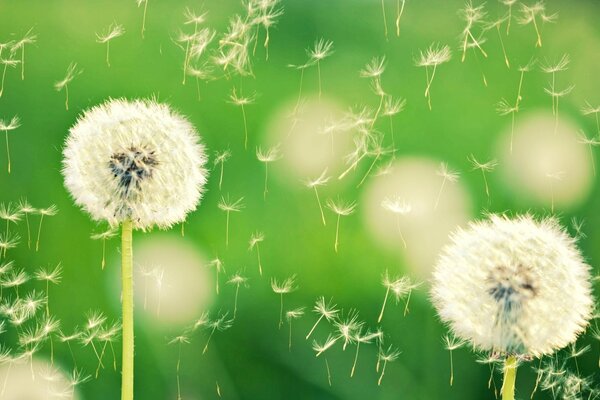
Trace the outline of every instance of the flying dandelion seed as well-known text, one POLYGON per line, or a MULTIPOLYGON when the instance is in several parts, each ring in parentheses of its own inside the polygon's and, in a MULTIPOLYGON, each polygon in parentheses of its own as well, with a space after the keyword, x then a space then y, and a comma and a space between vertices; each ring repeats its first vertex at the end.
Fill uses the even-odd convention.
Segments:
POLYGON ((356 350, 353 363, 351 370, 350 377, 353 377, 356 369, 359 355, 360 346, 362 343, 367 344, 371 343, 374 340, 381 340, 383 336, 383 332, 379 330, 372 333, 368 331, 363 335, 362 332, 362 328, 363 327, 359 328, 354 337, 354 341, 356 342, 356 350))
POLYGON ((538 221, 528 215, 512 218, 492 214, 488 219, 471 223, 468 228, 458 230, 451 237, 451 243, 444 248, 435 269, 431 294, 433 302, 441 319, 449 325, 453 336, 469 342, 474 349, 494 352, 504 360, 504 383, 502 387, 503 400, 513 399, 517 366, 520 361, 551 354, 575 341, 588 325, 594 302, 591 294, 590 267, 585 264, 575 242, 552 217, 538 221))
POLYGON ((507 37, 510 33, 510 30, 511 24, 513 17, 513 7, 517 2, 519 0, 500 0, 501 3, 507 7, 507 11, 505 19, 507 24, 506 33, 507 37))
POLYGON ((219 184, 219 188, 220 192, 222 190, 222 186, 224 170, 224 163, 231 157, 231 153, 228 149, 220 152, 216 152, 215 154, 214 165, 220 164, 219 184))
POLYGON ((549 15, 545 13, 545 1, 538 1, 530 6, 519 2, 521 15, 516 18, 517 22, 522 25, 527 25, 532 24, 535 30, 536 36, 536 47, 542 47, 542 40, 539 23, 544 22, 552 23, 556 21, 558 14, 549 15))
POLYGON ((546 174, 546 177, 550 183, 551 201, 551 212, 553 215, 554 211, 555 202, 554 187, 554 182, 560 181, 563 179, 564 175, 564 171, 559 171, 555 172, 551 172, 546 174))
POLYGON ((384 36, 386 41, 389 41, 388 34, 387 20, 385 8, 385 0, 381 0, 382 15, 383 19, 384 31, 384 36))
POLYGON ((19 202, 18 206, 20 210, 20 212, 24 214, 27 228, 28 248, 31 248, 31 232, 29 220, 29 214, 35 214, 37 210, 30 204, 26 198, 22 198, 19 202))
POLYGON ((325 298, 321 295, 316 301, 312 311, 320 316, 306 336, 307 341, 312 334, 323 318, 325 318, 327 322, 332 322, 337 316, 339 312, 339 309, 337 309, 335 304, 332 303, 332 300, 326 303, 325 298))
POLYGON ((382 276, 382 284, 386 289, 383 304, 377 321, 379 324, 382 320, 390 292, 395 296, 397 304, 404 296, 408 296, 405 308, 404 315, 406 315, 411 291, 419 285, 417 285, 412 283, 408 277, 398 277, 390 279, 387 269, 382 276))
POLYGON ((594 177, 596 174, 596 169, 594 157, 593 152, 593 147, 595 147, 600 146, 600 139, 596 138, 588 138, 585 134, 584 132, 580 131, 580 137, 578 141, 578 142, 587 146, 589 151, 590 159, 591 164, 594 177))
POLYGON ((15 51, 21 50, 21 58, 20 62, 21 66, 21 79, 24 80, 25 78, 25 49, 26 45, 33 44, 37 42, 37 35, 33 32, 33 28, 30 28, 20 40, 14 43, 15 44, 11 47, 11 51, 17 52, 15 51))
POLYGON ((358 182, 357 188, 361 186, 365 181, 370 174, 377 162, 380 158, 393 152, 393 149, 389 148, 383 146, 383 136, 377 136, 371 140, 371 144, 367 150, 367 155, 374 158, 370 165, 365 174, 359 183, 358 182))
POLYGON ((386 368, 388 362, 392 362, 396 360, 401 353, 393 348, 394 347, 390 346, 386 349, 381 348, 378 354, 378 359, 383 364, 380 375, 378 379, 378 386, 380 386, 384 377, 386 368))
POLYGON ((230 201, 227 195, 227 199, 222 196, 218 204, 218 208, 226 213, 226 231, 225 233, 226 239, 225 243, 228 248, 229 238, 229 228, 230 212, 241 212, 245 205, 243 204, 244 196, 235 201, 230 201))
POLYGON ((203 349, 202 354, 205 354, 208 349, 211 340, 216 330, 217 331, 223 331, 230 328, 233 324, 233 319, 227 319, 228 313, 226 313, 219 316, 215 319, 207 322, 207 328, 210 329, 210 333, 204 348, 203 349))
POLYGON ((143 3, 144 5, 141 33, 142 39, 144 38, 145 28, 146 22, 147 8, 148 4, 148 0, 136 0, 137 6, 140 7, 143 3))
POLYGON ((509 104, 507 100, 501 98, 501 101, 497 103, 496 108, 496 112, 501 116, 511 115, 511 129, 510 150, 511 155, 512 153, 514 137, 515 117, 515 113, 519 111, 518 109, 518 105, 513 106, 509 104))
POLYGON ((299 65, 289 64, 288 67, 300 70, 300 77, 299 90, 297 99, 296 104, 291 114, 292 117, 294 117, 294 123, 290 132, 292 131, 296 124, 297 116, 302 104, 302 97, 303 89, 304 73, 305 69, 313 65, 310 61, 305 64, 299 65))
POLYGON ((324 226, 326 226, 326 222, 324 214, 322 205, 318 191, 318 186, 323 186, 327 184, 330 178, 327 174, 327 167, 321 174, 320 176, 312 180, 306 180, 305 185, 310 189, 314 189, 315 194, 321 216, 322 221, 324 226))
POLYGON ((97 42, 102 44, 106 44, 106 58, 107 66, 110 67, 110 42, 114 39, 123 35, 125 31, 122 25, 113 22, 106 30, 105 32, 100 34, 96 34, 97 42))
POLYGON ((82 70, 79 70, 76 63, 71 63, 67 69, 66 75, 64 79, 56 82, 54 86, 55 90, 59 92, 65 89, 65 95, 66 93, 65 101, 65 106, 67 111, 69 108, 69 84, 72 82, 74 78, 82 73, 82 70))
POLYGON ((176 337, 172 339, 172 340, 168 342, 169 345, 174 344, 178 344, 178 356, 176 366, 176 371, 177 393, 177 400, 182 400, 181 392, 180 375, 181 353, 181 349, 183 344, 190 344, 190 339, 185 334, 176 337))
POLYGON ((519 110, 519 106, 522 99, 522 91, 525 73, 531 71, 537 62, 537 59, 531 58, 529 62, 525 65, 518 68, 520 75, 517 93, 515 105, 516 111, 517 113, 519 110))
POLYGON ((268 166, 269 164, 278 160, 282 158, 282 155, 280 151, 279 146, 275 146, 268 149, 268 150, 264 151, 259 146, 256 150, 257 159, 261 162, 265 164, 265 173, 264 196, 265 200, 268 190, 268 166))
POLYGON ((200 80, 205 81, 209 81, 215 79, 213 75, 213 68, 209 65, 205 64, 200 66, 187 65, 187 75, 191 76, 191 77, 195 78, 197 91, 198 101, 202 100, 200 88, 200 80))
POLYGON ((309 56, 309 60, 308 64, 312 65, 316 64, 318 73, 318 86, 319 90, 318 95, 319 101, 321 98, 322 90, 321 69, 320 65, 321 61, 333 54, 333 41, 327 41, 321 38, 315 42, 312 49, 307 49, 307 53, 309 56))
MULTIPOLYGON (((321 344, 315 340, 313 341, 312 348, 315 352, 317 357, 330 348, 336 343, 339 337, 335 337, 330 334, 329 335, 323 344, 321 344)), ((331 372, 327 358, 325 357, 326 372, 328 383, 331 388, 332 385, 332 377, 331 372)))
POLYGON ((446 163, 442 162, 439 169, 435 173, 439 176, 443 178, 434 207, 434 210, 436 210, 438 206, 446 181, 453 183, 457 182, 459 178, 459 173, 449 169, 446 163))
POLYGON ((450 386, 454 385, 453 384, 454 377, 453 358, 453 351, 465 345, 467 340, 462 340, 455 337, 449 334, 446 334, 443 339, 445 347, 449 352, 450 356, 450 386))
POLYGON ((508 69, 510 69, 510 64, 506 49, 502 35, 500 29, 503 23, 509 20, 508 25, 510 25, 509 15, 505 16, 497 20, 490 23, 485 29, 496 29, 501 47, 505 63, 508 69))
POLYGON ((40 241, 43 221, 44 217, 48 217, 55 216, 58 212, 58 208, 54 205, 52 205, 47 208, 41 208, 36 210, 36 214, 40 214, 40 219, 39 223, 37 236, 36 243, 36 251, 39 251, 40 241))
POLYGON ((483 23, 486 16, 483 4, 475 8, 470 0, 465 5, 464 9, 460 10, 460 14, 462 18, 466 23, 466 25, 462 33, 462 53, 461 62, 465 61, 467 49, 470 47, 475 47, 480 51, 483 56, 487 58, 487 54, 481 46, 482 38, 476 39, 472 32, 474 27, 483 23))
POLYGON ((364 322, 358 320, 359 315, 357 310, 351 308, 344 318, 342 314, 338 320, 334 321, 334 326, 338 333, 340 339, 343 339, 343 344, 342 348, 344 352, 348 344, 355 342, 355 339, 357 332, 358 334, 364 325, 364 322))
POLYGON ((271 280, 271 287, 273 292, 280 295, 280 309, 279 330, 283 324, 283 295, 288 294, 298 289, 295 281, 297 276, 295 274, 290 277, 280 282, 273 278, 271 280))
POLYGON ((401 112, 405 110, 406 104, 406 99, 402 98, 395 99, 391 96, 386 96, 385 101, 383 107, 382 115, 389 117, 390 129, 390 133, 392 140, 392 151, 396 150, 395 136, 394 131, 393 121, 393 117, 401 112))
POLYGON ((6 221, 6 231, 5 233, 7 237, 9 234, 9 227, 11 223, 16 224, 21 220, 22 212, 18 206, 14 206, 9 202, 6 206, 4 203, 0 203, 0 219, 6 221))
POLYGON ((16 50, 14 48, 14 41, 4 43, 0 43, 0 64, 4 65, 3 69, 2 78, 0 84, 0 98, 3 95, 5 86, 5 80, 8 68, 14 68, 21 62, 15 58, 16 54, 16 50), (3 57, 2 54, 7 47, 9 49, 9 53, 8 57, 3 57))
POLYGON ((260 243, 264 241, 264 234, 261 232, 256 232, 251 235, 251 237, 249 241, 249 251, 251 251, 255 248, 256 248, 259 271, 260 276, 262 276, 262 272, 263 272, 261 259, 260 252, 260 243))
POLYGON ((239 96, 238 95, 235 88, 233 88, 230 97, 230 103, 240 107, 242 111, 243 120, 244 126, 244 148, 247 149, 248 139, 247 117, 246 116, 245 106, 252 104, 255 102, 257 95, 255 92, 252 96, 247 97, 239 96))
POLYGON ((59 284, 62 278, 62 267, 60 263, 52 269, 48 268, 47 269, 41 268, 37 271, 34 276, 36 280, 40 281, 45 282, 46 288, 45 294, 46 296, 45 302, 46 308, 46 317, 50 319, 49 300, 49 284, 51 283, 55 285, 59 284))
POLYGON ((291 353, 292 341, 292 322, 294 319, 298 319, 302 317, 304 314, 304 307, 300 307, 292 310, 287 311, 285 314, 289 327, 288 349, 291 353))
POLYGON ((430 91, 438 65, 448 62, 451 58, 451 53, 450 49, 447 45, 441 46, 434 43, 424 52, 420 50, 420 56, 415 62, 416 66, 421 67, 425 67, 426 71, 426 83, 425 96, 427 99, 429 109, 431 110, 431 95, 430 91), (431 66, 433 69, 430 76, 429 69, 431 66))
POLYGON ((558 123, 558 106, 559 98, 564 96, 570 93, 574 87, 574 84, 561 91, 556 89, 556 73, 559 72, 566 71, 570 63, 570 59, 569 55, 565 54, 559 60, 553 63, 546 61, 545 65, 540 66, 541 70, 545 73, 551 74, 552 78, 549 86, 543 90, 552 97, 552 111, 556 121, 555 126, 555 134, 558 123))
POLYGON ((102 242, 102 256, 101 269, 103 270, 105 266, 106 243, 106 240, 112 238, 117 235, 117 230, 111 227, 108 228, 108 229, 102 232, 96 234, 92 234, 91 237, 92 240, 101 240, 102 242))
POLYGON ((596 124, 597 134, 600 135, 600 120, 599 116, 600 112, 600 106, 595 106, 597 107, 592 106, 587 100, 584 105, 581 109, 581 111, 582 115, 586 116, 594 114, 596 124))
POLYGON ((399 197, 392 198, 386 198, 382 201, 381 206, 386 210, 396 215, 396 221, 399 235, 405 249, 407 245, 400 226, 400 217, 409 213, 412 211, 412 206, 408 203, 399 197))
POLYGON ((122 400, 133 400, 134 331, 133 314, 133 266, 132 235, 134 229, 167 228, 184 220, 189 212, 196 208, 203 193, 207 175, 204 165, 206 161, 204 148, 199 142, 199 136, 193 126, 182 116, 172 111, 169 106, 146 100, 110 100, 105 103, 86 111, 70 131, 64 151, 63 170, 65 184, 76 204, 89 213, 94 220, 105 221, 112 227, 121 226, 122 230, 122 344, 122 400))
POLYGON ((235 291, 234 306, 232 321, 235 320, 237 313, 237 309, 239 290, 240 286, 248 287, 247 280, 248 282, 248 278, 244 276, 239 272, 231 276, 227 283, 236 287, 235 291))
POLYGON ((335 252, 337 252, 339 245, 339 236, 340 216, 348 216, 355 212, 356 206, 356 202, 346 202, 339 199, 335 201, 329 198, 326 203, 326 207, 330 209, 331 211, 337 215, 336 229, 336 233, 334 245, 335 252))
POLYGON ((215 288, 217 296, 219 293, 219 275, 221 272, 225 272, 224 264, 223 263, 219 258, 215 258, 208 263, 208 267, 212 267, 215 269, 216 281, 216 282, 215 288))
POLYGON ((483 179, 485 188, 485 191, 489 204, 490 200, 490 195, 488 183, 486 173, 491 172, 495 169, 498 164, 495 159, 485 162, 481 162, 476 159, 474 155, 471 154, 468 158, 472 165, 474 170, 480 170, 482 174, 483 179))
POLYGON ((396 25, 396 34, 399 38, 400 34, 400 21, 403 14, 406 1, 407 0, 397 0, 397 9, 395 25, 396 25))
POLYGON ((8 135, 9 131, 15 130, 21 126, 20 120, 18 116, 14 116, 10 121, 0 120, 0 130, 4 131, 5 133, 6 148, 7 154, 8 172, 10 175, 11 171, 11 163, 9 143, 8 135))
POLYGON ((257 31, 253 53, 254 55, 257 45, 259 36, 258 32, 260 27, 262 26, 265 32, 265 39, 263 45, 265 49, 265 59, 268 60, 269 56, 270 28, 276 25, 278 19, 283 13, 283 9, 278 7, 279 0, 268 0, 264 1, 258 1, 258 14, 251 22, 252 24, 257 26, 257 31))

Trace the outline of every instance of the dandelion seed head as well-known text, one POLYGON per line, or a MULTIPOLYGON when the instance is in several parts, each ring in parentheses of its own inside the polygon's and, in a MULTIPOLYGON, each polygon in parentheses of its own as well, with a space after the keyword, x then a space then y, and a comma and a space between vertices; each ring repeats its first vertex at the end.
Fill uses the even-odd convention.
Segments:
POLYGON ((260 162, 267 163, 273 162, 278 160, 282 158, 282 154, 281 154, 279 146, 274 146, 264 151, 260 146, 256 150, 256 154, 257 158, 260 162))
POLYGON ((65 78, 55 83, 54 87, 56 91, 62 91, 69 83, 73 81, 74 78, 82 73, 83 71, 77 68, 77 63, 72 63, 67 67, 67 72, 65 78))
POLYGON ((412 210, 412 205, 399 197, 397 196, 393 198, 386 197, 381 203, 381 206, 386 210, 399 215, 404 215, 410 213, 412 210))
POLYGON ((228 148, 226 150, 215 152, 214 161, 213 160, 214 165, 218 165, 217 164, 226 162, 231 156, 231 152, 228 148))
POLYGON ((378 78, 382 75, 385 70, 386 66, 386 62, 385 55, 381 57, 375 57, 368 63, 365 66, 360 72, 360 77, 367 78, 378 78))
POLYGON ((247 284, 248 278, 239 273, 240 272, 233 274, 227 282, 229 284, 239 286, 246 286, 247 284))
POLYGON ((261 242, 264 241, 265 236, 264 235, 262 232, 256 232, 252 234, 250 239, 249 242, 249 250, 251 250, 261 242))
POLYGON ((0 120, 0 130, 5 131, 9 131, 14 130, 20 127, 21 123, 19 117, 15 115, 9 120, 8 121, 4 120, 0 120))
POLYGON ((313 311, 326 319, 326 320, 331 321, 336 318, 339 312, 339 309, 337 309, 335 304, 333 304, 332 300, 326 302, 324 297, 322 296, 317 299, 314 308, 313 306, 313 311))
POLYGON ((355 202, 347 202, 340 199, 334 200, 329 198, 326 203, 326 207, 336 214, 340 216, 347 216, 352 214, 355 210, 357 206, 355 202))
POLYGON ((444 248, 435 269, 431 296, 440 318, 450 326, 453 335, 462 340, 468 340, 475 349, 538 357, 558 350, 573 342, 585 329, 591 316, 594 302, 591 293, 590 272, 572 238, 568 236, 555 219, 549 218, 538 221, 529 215, 512 218, 492 214, 488 219, 471 223, 468 228, 456 231, 451 238, 451 243, 444 248))
POLYGON ((451 52, 450 47, 446 45, 442 46, 438 44, 434 43, 428 48, 425 52, 421 51, 419 56, 415 62, 416 65, 420 67, 425 67, 436 66, 446 62, 450 61, 451 57, 451 52))
POLYGON ((274 293, 279 294, 286 294, 294 291, 298 289, 295 281, 296 279, 296 275, 292 275, 292 276, 282 281, 278 281, 277 279, 273 278, 271 280, 271 287, 274 293))
POLYGON ((472 165, 474 170, 480 170, 486 172, 491 172, 497 167, 498 163, 496 159, 493 159, 486 162, 482 162, 476 159, 474 155, 471 154, 468 158, 472 165))
POLYGON ((244 198, 243 196, 235 201, 233 201, 229 200, 228 195, 227 198, 223 197, 221 197, 221 199, 218 204, 218 208, 226 212, 240 212, 245 206, 243 202, 244 198))
POLYGON ((122 25, 113 22, 106 30, 106 31, 100 34, 96 34, 98 44, 99 43, 106 43, 115 38, 122 36, 126 32, 122 25))
POLYGON ((323 186, 327 184, 330 179, 330 176, 327 176, 327 167, 317 178, 313 179, 309 179, 305 181, 305 185, 309 188, 311 189, 319 186, 323 186))
POLYGON ((437 175, 450 182, 457 182, 460 176, 458 172, 453 171, 449 169, 447 163, 443 162, 442 161, 439 168, 436 172, 437 175))
POLYGON ((286 312, 285 315, 286 319, 288 322, 294 319, 296 319, 301 318, 304 314, 304 307, 300 307, 300 308, 293 309, 286 312))
POLYGON ((322 38, 314 42, 313 48, 307 50, 307 54, 309 55, 311 62, 317 62, 322 60, 330 56, 333 52, 333 42, 331 41, 325 40, 322 38))
POLYGON ((183 117, 173 111, 166 105, 147 100, 130 101, 120 99, 108 101, 85 112, 71 129, 64 148, 63 173, 66 186, 76 203, 91 215, 94 220, 106 221, 113 227, 130 218, 136 228, 143 229, 155 226, 166 228, 185 219, 186 215, 196 207, 202 196, 207 176, 205 151, 193 126, 183 117))

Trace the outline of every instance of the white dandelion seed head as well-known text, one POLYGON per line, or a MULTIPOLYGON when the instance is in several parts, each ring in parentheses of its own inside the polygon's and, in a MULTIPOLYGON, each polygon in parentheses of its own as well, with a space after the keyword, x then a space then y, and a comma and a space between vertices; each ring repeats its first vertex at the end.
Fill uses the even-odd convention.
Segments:
POLYGON ((195 209, 203 193, 207 175, 204 166, 207 160, 204 147, 199 141, 198 133, 188 120, 173 111, 166 105, 150 100, 135 100, 115 99, 94 107, 86 111, 71 129, 64 149, 63 172, 65 183, 75 202, 91 215, 94 220, 104 220, 115 226, 130 218, 136 228, 143 229, 154 227, 165 228, 184 220, 188 212, 195 209))
POLYGON ((549 354, 575 341, 578 335, 584 331, 592 315, 594 302, 591 292, 590 268, 584 261, 572 238, 561 228, 555 219, 549 218, 538 221, 529 215, 512 218, 492 214, 489 219, 471 223, 468 228, 458 230, 452 237, 452 242, 443 250, 434 272, 431 296, 440 318, 450 326, 452 332, 457 338, 469 341, 476 350, 487 350, 538 357, 549 354))

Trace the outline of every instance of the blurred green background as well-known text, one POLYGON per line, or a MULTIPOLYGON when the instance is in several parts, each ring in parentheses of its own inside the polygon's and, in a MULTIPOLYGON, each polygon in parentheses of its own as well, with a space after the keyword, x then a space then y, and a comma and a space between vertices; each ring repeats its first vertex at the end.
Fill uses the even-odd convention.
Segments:
MULTIPOLYGON (((200 83, 201 102, 192 77, 185 86, 181 83, 184 52, 173 43, 180 29, 189 30, 184 24, 184 8, 208 11, 206 25, 223 32, 231 15, 244 12, 240 1, 149 1, 145 39, 140 36, 143 9, 133 1, 0 1, 0 42, 19 38, 32 26, 39 40, 26 48, 25 80, 20 80, 19 67, 7 69, 4 94, 0 99, 0 119, 19 115, 23 126, 9 134, 13 172, 6 174, 4 148, 0 153, 0 202, 9 203, 26 196, 35 208, 57 204, 59 215, 45 219, 39 253, 21 245, 8 256, 25 269, 62 263, 64 274, 61 285, 51 288, 50 307, 67 333, 84 324, 88 310, 102 310, 112 321, 119 318, 118 290, 113 289, 119 273, 119 239, 107 241, 107 269, 100 270, 102 243, 90 240, 90 234, 103 230, 73 204, 61 181, 61 151, 66 134, 82 111, 111 97, 155 97, 172 105, 196 125, 210 154, 229 148, 233 156, 226 162, 223 187, 219 192, 218 169, 212 172, 202 204, 188 217, 183 238, 179 226, 166 233, 136 232, 133 246, 156 237, 154 250, 160 253, 160 243, 176 241, 195 248, 203 264, 217 256, 226 264, 219 296, 213 294, 214 269, 198 264, 206 281, 188 284, 184 291, 209 291, 205 305, 176 303, 160 313, 174 313, 177 307, 207 309, 213 314, 232 310, 235 288, 224 281, 239 269, 249 278, 248 288, 240 288, 237 317, 232 328, 215 334, 206 355, 201 354, 209 332, 200 331, 181 350, 181 386, 184 399, 217 398, 217 384, 224 399, 281 399, 494 399, 494 392, 488 389, 489 366, 476 363, 474 355, 466 348, 454 352, 455 380, 449 387, 449 357, 441 339, 445 332, 428 300, 427 272, 419 273, 396 239, 396 252, 368 228, 366 193, 377 176, 370 176, 364 186, 356 187, 373 159, 364 162, 342 182, 334 178, 320 193, 323 199, 340 197, 358 202, 357 212, 341 220, 339 253, 333 252, 334 216, 327 210, 328 226, 321 225, 314 194, 304 186, 287 155, 270 166, 269 195, 263 200, 264 166, 256 160, 255 148, 277 142, 273 119, 290 111, 298 95, 300 72, 287 66, 307 61, 305 50, 321 37, 333 41, 335 53, 321 63, 323 99, 344 110, 365 105, 376 109, 379 100, 358 73, 372 57, 386 55, 388 67, 382 78, 386 92, 407 99, 406 109, 394 119, 398 159, 410 156, 445 162, 462 173, 458 184, 467 199, 461 212, 474 219, 490 212, 550 214, 549 198, 539 199, 498 171, 488 174, 492 201, 486 198, 480 173, 473 170, 466 156, 474 154, 483 161, 499 157, 498 142, 510 134, 510 116, 499 116, 495 109, 501 98, 514 99, 519 76, 516 66, 525 64, 531 58, 554 60, 567 52, 573 60, 568 71, 559 73, 561 85, 576 84, 572 93, 560 100, 560 115, 592 137, 597 133, 594 119, 579 112, 586 100, 595 106, 600 100, 598 69, 600 62, 600 4, 596 1, 548 1, 548 13, 559 12, 557 23, 542 25, 543 48, 535 48, 534 28, 513 23, 509 37, 502 33, 512 66, 505 67, 496 30, 486 32, 488 59, 469 52, 465 63, 460 62, 459 37, 463 24, 458 15, 463 1, 407 1, 398 38, 393 29, 396 1, 385 1, 390 39, 384 38, 381 2, 362 0, 293 0, 281 2, 284 12, 271 32, 268 62, 260 39, 253 61, 254 77, 235 77, 200 83), (328 386, 323 356, 317 358, 304 337, 317 318, 310 310, 318 296, 330 297, 343 310, 357 309, 362 319, 374 330, 385 291, 379 280, 386 269, 424 283, 412 295, 409 314, 403 316, 403 304, 389 303, 382 325, 387 341, 403 353, 388 366, 381 386, 377 386, 376 345, 362 346, 356 376, 349 378, 355 346, 343 352, 339 345, 326 353, 334 384, 328 386), (432 89, 433 110, 429 112, 424 98, 425 72, 413 64, 419 53, 433 42, 451 45, 453 60, 439 67, 432 89), (285 309, 305 307, 305 316, 293 322, 293 347, 288 351, 288 324, 278 329, 279 297, 271 291, 270 278, 282 279, 297 273, 298 290, 285 296, 285 309), (259 92, 256 103, 246 107, 250 147, 244 151, 241 110, 228 102, 233 87, 259 92), (229 248, 224 247, 225 216, 216 203, 228 193, 232 199, 244 196, 245 208, 231 217, 229 248), (127 33, 111 42, 111 68, 105 64, 105 47, 94 37, 114 21, 123 25, 127 33), (65 111, 64 94, 52 88, 73 61, 84 71, 69 85, 70 107, 65 111), (266 233, 260 248, 265 275, 257 274, 256 253, 248 251, 249 236, 257 230, 266 233), (482 85, 482 70, 489 86, 482 85)), ((176 399, 177 346, 166 344, 192 322, 165 322, 139 305, 136 332, 136 399, 176 399)), ((574 201, 557 202, 555 213, 566 226, 574 216, 585 221, 581 246, 592 267, 600 261, 600 232, 598 179, 586 170, 589 181, 574 201)), ((523 110, 516 116, 517 124, 530 113, 551 111, 551 98, 543 92, 550 78, 537 67, 525 76, 523 110)), ((80 386, 80 398, 90 400, 119 398, 121 376, 111 368, 108 355, 99 376, 80 386)), ((592 350, 577 360, 582 375, 598 377, 598 342, 585 336, 580 345, 593 344, 592 350)), ((517 397, 528 398, 535 382, 535 373, 526 365, 518 371, 517 397)), ((92 375, 98 362, 90 349, 73 346, 77 366, 92 375)), ((54 349, 57 364, 67 372, 75 366, 68 348, 57 342, 54 349)), ((302 94, 316 99, 318 90, 316 69, 306 69, 302 94)), ((491 0, 485 5, 491 20, 506 11, 501 4, 491 0)), ((322 322, 314 336, 322 341, 330 330, 322 322)), ((375 128, 387 132, 388 122, 382 119, 375 128)), ((11 334, 4 334, 0 340, 11 347, 11 334)), ((23 222, 16 228, 23 238, 26 233, 23 222)), ((163 264, 167 286, 170 266, 163 264)), ((552 398, 549 393, 537 393, 537 398, 552 398)), ((138 293, 148 284, 137 281, 138 293)), ((179 295, 178 287, 164 292, 179 295)), ((501 374, 496 372, 496 384, 501 385, 501 374)), ((428 241, 426 233, 414 240, 428 241)), ((176 265, 177 254, 167 255, 176 265)), ((41 355, 50 355, 46 345, 41 355)))

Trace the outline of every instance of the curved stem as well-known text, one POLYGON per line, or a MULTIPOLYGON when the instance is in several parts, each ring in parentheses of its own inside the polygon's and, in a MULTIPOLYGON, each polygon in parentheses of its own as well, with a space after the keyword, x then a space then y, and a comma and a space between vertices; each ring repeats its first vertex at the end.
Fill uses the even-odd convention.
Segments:
POLYGON ((516 377, 517 364, 517 360, 515 356, 510 356, 506 358, 504 368, 504 379, 501 391, 502 395, 502 400, 514 400, 515 385, 516 377))
POLYGON ((122 365, 122 400, 133 400, 134 378, 134 332, 133 309, 133 267, 132 244, 132 232, 133 228, 131 220, 125 220, 122 225, 122 247, 121 251, 122 255, 122 334, 123 342, 122 365))

